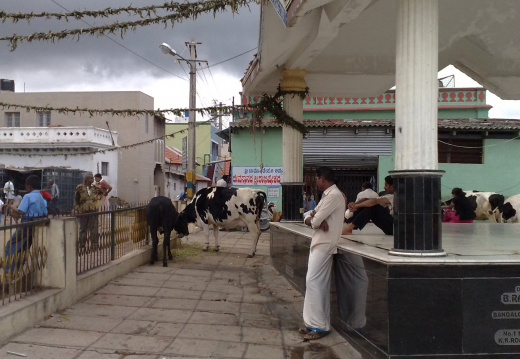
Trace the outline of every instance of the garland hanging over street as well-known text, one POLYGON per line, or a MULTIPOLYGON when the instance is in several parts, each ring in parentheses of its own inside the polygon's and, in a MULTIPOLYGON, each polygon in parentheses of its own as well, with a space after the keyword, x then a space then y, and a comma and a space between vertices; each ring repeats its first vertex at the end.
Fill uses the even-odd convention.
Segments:
POLYGON ((288 126, 293 128, 305 135, 308 132, 306 127, 303 123, 296 120, 292 117, 283 109, 282 102, 282 98, 287 95, 299 96, 303 101, 309 94, 309 89, 307 88, 303 91, 283 91, 279 85, 277 91, 272 97, 264 93, 258 103, 248 105, 248 107, 252 107, 254 112, 253 121, 259 120, 263 119, 266 113, 270 113, 279 124, 288 126))
POLYGON ((59 32, 42 32, 29 35, 15 35, 4 37, 0 37, 1 41, 9 41, 10 49, 13 52, 17 47, 18 43, 24 42, 41 41, 49 41, 53 42, 69 37, 76 38, 78 41, 81 35, 100 36, 110 34, 114 34, 119 30, 121 38, 129 30, 135 31, 138 27, 156 24, 161 24, 174 26, 175 22, 181 22, 185 19, 196 19, 200 14, 207 13, 213 13, 213 17, 219 12, 224 12, 229 8, 233 13, 237 13, 239 7, 246 6, 254 0, 210 0, 206 1, 202 0, 194 3, 181 3, 171 2, 160 5, 137 8, 131 7, 112 9, 108 8, 100 11, 76 11, 69 13, 30 13, 26 14, 22 13, 10 14, 0 11, 0 17, 4 23, 8 18, 14 22, 24 19, 28 21, 34 18, 44 18, 53 17, 59 19, 81 19, 84 17, 107 17, 124 13, 141 16, 142 20, 127 22, 116 22, 112 24, 82 29, 76 29, 66 30, 59 32), (157 16, 157 10, 164 10, 175 13, 163 16, 157 16))

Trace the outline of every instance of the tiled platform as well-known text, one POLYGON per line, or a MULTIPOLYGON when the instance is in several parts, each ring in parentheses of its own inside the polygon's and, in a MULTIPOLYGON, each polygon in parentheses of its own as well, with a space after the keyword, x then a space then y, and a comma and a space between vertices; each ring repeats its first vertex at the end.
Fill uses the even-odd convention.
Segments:
MULTIPOLYGON (((519 358, 520 351, 520 224, 507 224, 476 223, 472 224, 443 224, 442 243, 447 255, 443 257, 407 257, 388 254, 393 245, 393 237, 385 235, 372 224, 342 239, 334 263, 334 281, 331 307, 333 325, 363 354, 363 358, 450 358, 454 359, 519 358), (353 318, 366 319, 366 325, 361 332, 354 329, 353 318)), ((312 230, 300 223, 285 223, 271 225, 271 262, 302 294, 305 290, 305 277, 312 230)))

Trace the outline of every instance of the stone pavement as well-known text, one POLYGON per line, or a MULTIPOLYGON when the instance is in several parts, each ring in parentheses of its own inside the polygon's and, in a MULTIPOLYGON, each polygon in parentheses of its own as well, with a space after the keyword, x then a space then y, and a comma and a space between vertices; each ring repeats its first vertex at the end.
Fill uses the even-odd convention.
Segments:
MULTIPOLYGON (((220 232, 221 252, 201 252, 195 256, 169 261, 169 267, 163 269, 161 261, 140 267, 123 277, 118 278, 80 302, 60 313, 56 313, 26 332, 14 337, 0 348, 0 358, 16 358, 21 356, 7 352, 22 354, 30 358, 77 358, 81 359, 100 358, 116 359, 123 358, 157 359, 162 358, 292 358, 361 358, 336 331, 316 342, 304 343, 297 329, 302 323, 303 297, 269 265, 269 233, 263 233, 259 241, 256 256, 251 259, 246 258, 250 245, 249 232, 220 232)), ((204 243, 203 233, 199 232, 187 237, 187 243, 204 243)))

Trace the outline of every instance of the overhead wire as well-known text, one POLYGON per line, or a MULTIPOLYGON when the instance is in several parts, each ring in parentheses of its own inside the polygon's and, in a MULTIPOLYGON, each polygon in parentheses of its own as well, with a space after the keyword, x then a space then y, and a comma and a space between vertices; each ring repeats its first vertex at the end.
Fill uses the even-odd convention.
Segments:
MULTIPOLYGON (((177 77, 182 80, 189 81, 189 80, 173 73, 166 69, 158 65, 147 59, 142 56, 114 39, 109 35, 105 35, 105 37, 119 46, 130 52, 136 56, 147 62, 152 65, 168 73, 173 76, 177 77)), ((69 12, 71 11, 67 9, 67 8, 63 6, 55 0, 51 0, 51 2, 55 3, 56 5, 69 12)), ((84 23, 88 26, 92 28, 95 27, 82 19, 78 19, 84 23)))

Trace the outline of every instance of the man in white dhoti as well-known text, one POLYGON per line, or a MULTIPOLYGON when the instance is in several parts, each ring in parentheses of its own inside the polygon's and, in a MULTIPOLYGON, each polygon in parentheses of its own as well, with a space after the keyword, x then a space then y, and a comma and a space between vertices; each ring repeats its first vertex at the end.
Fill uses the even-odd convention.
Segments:
POLYGON ((323 193, 322 197, 316 208, 305 217, 304 223, 314 229, 311 243, 306 280, 306 290, 304 303, 303 316, 305 327, 299 329, 300 334, 304 334, 304 340, 313 340, 318 339, 330 333, 330 286, 333 254, 337 253, 337 245, 341 234, 345 209, 345 200, 342 193, 335 184, 335 178, 333 170, 328 167, 321 167, 316 170, 316 185, 323 193))

